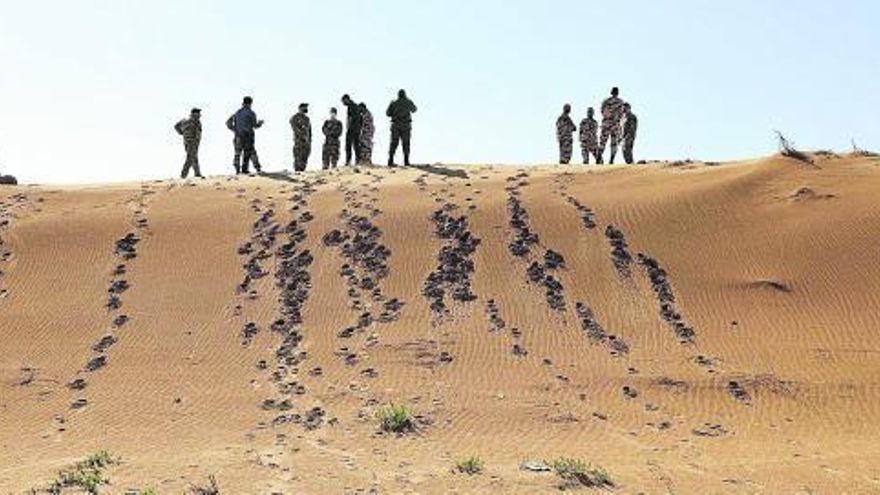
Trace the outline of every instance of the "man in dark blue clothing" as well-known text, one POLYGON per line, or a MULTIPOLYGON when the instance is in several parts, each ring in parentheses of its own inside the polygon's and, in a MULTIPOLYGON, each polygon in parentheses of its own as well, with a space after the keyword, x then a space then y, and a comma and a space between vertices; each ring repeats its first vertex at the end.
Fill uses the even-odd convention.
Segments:
POLYGON ((255 129, 259 128, 263 125, 263 120, 258 120, 255 113, 251 108, 253 99, 249 96, 244 97, 242 107, 227 121, 227 125, 235 134, 236 145, 241 147, 241 162, 239 165, 239 153, 236 153, 235 162, 236 174, 240 173, 249 174, 249 162, 253 161, 254 167, 257 173, 261 173, 261 168, 255 148, 255 129))

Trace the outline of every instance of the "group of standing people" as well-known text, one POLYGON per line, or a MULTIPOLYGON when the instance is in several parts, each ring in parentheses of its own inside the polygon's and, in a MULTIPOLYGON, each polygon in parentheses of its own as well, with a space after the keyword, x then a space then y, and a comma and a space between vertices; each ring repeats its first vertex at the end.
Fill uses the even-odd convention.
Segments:
POLYGON ((610 150, 609 163, 613 164, 617 153, 618 145, 622 140, 624 161, 628 164, 633 164, 633 151, 638 125, 638 120, 630 105, 619 97, 619 88, 613 87, 610 95, 601 104, 601 127, 594 116, 594 107, 589 107, 585 118, 581 120, 579 129, 571 119, 571 104, 564 104, 563 112, 556 121, 556 132, 559 145, 559 163, 564 164, 570 163, 573 151, 574 133, 578 133, 584 164, 589 164, 591 154, 597 164, 603 164, 604 152, 610 138, 610 150))
MULTIPOLYGON (((337 118, 338 111, 334 106, 321 127, 324 138, 322 150, 322 169, 336 168, 340 159, 343 131, 345 135, 345 166, 351 165, 353 157, 356 164, 372 164, 373 142, 375 127, 373 116, 365 103, 357 103, 347 93, 341 99, 347 113, 345 123, 337 118)), ((236 174, 251 174, 251 164, 257 173, 261 173, 262 169, 255 146, 255 131, 263 125, 263 120, 258 119, 252 108, 254 98, 245 96, 241 108, 227 119, 226 126, 234 135, 233 143, 234 151, 233 165, 236 174)), ((405 91, 401 89, 397 98, 389 104, 386 114, 391 120, 391 141, 388 160, 388 167, 396 166, 394 159, 398 146, 402 143, 405 166, 410 166, 410 148, 412 124, 412 115, 418 108, 407 96, 405 91)), ((192 108, 189 118, 180 121, 174 126, 176 131, 183 136, 186 158, 180 177, 186 179, 191 169, 197 177, 202 178, 198 157, 198 152, 202 134, 201 113, 200 108, 192 108)), ((293 134, 293 168, 295 172, 303 172, 311 154, 312 140, 312 126, 308 115, 309 103, 299 103, 297 111, 289 121, 293 134)))

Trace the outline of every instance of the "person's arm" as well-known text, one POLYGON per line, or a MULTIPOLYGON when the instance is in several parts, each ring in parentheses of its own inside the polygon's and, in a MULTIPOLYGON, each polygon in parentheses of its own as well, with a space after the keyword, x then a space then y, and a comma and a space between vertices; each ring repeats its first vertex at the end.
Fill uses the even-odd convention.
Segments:
POLYGON ((174 126, 175 131, 179 134, 183 136, 184 132, 183 126, 185 121, 183 120, 182 120, 177 122, 174 126))
POLYGON ((386 111, 386 116, 388 117, 392 117, 393 113, 394 102, 392 101, 389 105, 386 111))
POLYGON ((414 113, 418 112, 417 111, 417 108, 413 101, 411 100, 409 100, 411 112, 414 113))

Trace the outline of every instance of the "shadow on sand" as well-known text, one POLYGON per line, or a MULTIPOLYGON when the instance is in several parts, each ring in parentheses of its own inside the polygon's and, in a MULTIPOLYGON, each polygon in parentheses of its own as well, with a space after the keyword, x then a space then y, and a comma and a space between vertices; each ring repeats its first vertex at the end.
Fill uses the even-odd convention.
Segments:
POLYGON ((453 177, 462 179, 466 179, 469 177, 465 170, 448 168, 436 165, 413 165, 411 167, 425 172, 449 177, 453 177))

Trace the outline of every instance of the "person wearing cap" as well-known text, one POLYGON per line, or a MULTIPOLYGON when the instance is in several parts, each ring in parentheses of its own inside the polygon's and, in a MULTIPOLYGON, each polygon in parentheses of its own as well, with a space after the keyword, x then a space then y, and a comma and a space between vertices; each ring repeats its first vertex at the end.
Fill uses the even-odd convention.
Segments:
POLYGON ((200 169, 198 158, 198 153, 202 131, 202 127, 200 119, 201 111, 199 108, 192 108, 189 118, 181 119, 174 127, 175 131, 183 137, 184 146, 186 154, 186 159, 181 174, 181 178, 184 179, 188 176, 190 169, 194 170, 195 177, 203 178, 200 169))
POLYGON ((341 144, 340 140, 343 130, 343 125, 341 121, 337 119, 337 109, 333 106, 330 110, 330 116, 323 124, 322 129, 325 139, 322 150, 322 169, 336 168, 340 157, 340 148, 341 144))
POLYGON ((233 164, 237 174, 241 173, 249 174, 249 166, 252 161, 257 174, 261 172, 261 167, 255 147, 255 130, 263 126, 263 121, 258 119, 252 108, 253 98, 245 95, 241 108, 227 120, 226 126, 235 133, 234 142, 235 153, 233 164))
POLYGON ((374 139, 375 129, 373 117, 366 104, 362 102, 359 107, 362 122, 361 127, 361 131, 359 139, 360 151, 360 164, 372 165, 373 137, 374 139))
POLYGON ((407 96, 405 90, 401 89, 398 93, 398 98, 390 103, 386 112, 386 115, 391 118, 391 140, 389 152, 388 167, 395 167, 394 158, 399 143, 402 142, 405 166, 410 166, 410 145, 412 125, 412 113, 417 112, 417 107, 407 96))
POLYGON ((294 172, 301 172, 305 170, 311 150, 311 126, 309 117, 307 116, 308 108, 308 103, 301 103, 298 107, 298 112, 290 118, 290 123, 294 136, 294 145, 293 149, 294 161, 294 172))

